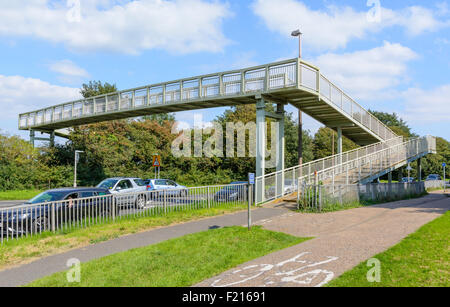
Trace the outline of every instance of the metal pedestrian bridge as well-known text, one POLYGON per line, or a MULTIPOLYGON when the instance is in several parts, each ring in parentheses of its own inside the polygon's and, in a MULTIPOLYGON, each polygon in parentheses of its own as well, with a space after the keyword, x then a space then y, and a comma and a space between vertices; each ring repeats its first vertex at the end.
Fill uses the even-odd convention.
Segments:
POLYGON ((257 125, 256 138, 256 202, 261 203, 282 197, 298 189, 299 182, 311 182, 312 177, 326 183, 342 183, 369 182, 404 165, 436 151, 436 140, 431 137, 405 141, 321 74, 319 68, 306 62, 299 58, 237 70, 205 75, 146 86, 64 103, 19 115, 19 130, 28 130, 33 143, 35 139, 35 132, 49 133, 52 141, 59 130, 81 125, 148 115, 248 104, 256 104, 257 125), (284 166, 284 107, 289 103, 326 126, 338 130, 338 155, 288 169, 284 166), (277 120, 280 124, 276 154, 277 158, 276 173, 265 175, 266 129, 265 124, 267 116, 277 120), (342 152, 342 135, 363 147, 347 153, 342 152), (266 112, 265 103, 277 104, 277 113, 266 112))
POLYGON ((136 88, 100 96, 68 102, 19 115, 19 129, 51 133, 56 130, 81 125, 113 120, 156 114, 247 104, 254 104, 263 97, 267 102, 291 104, 325 125, 332 128, 341 127, 343 135, 360 145, 367 145, 375 142, 392 139, 397 135, 321 74, 318 68, 300 59, 295 59, 249 68, 194 77, 136 88))

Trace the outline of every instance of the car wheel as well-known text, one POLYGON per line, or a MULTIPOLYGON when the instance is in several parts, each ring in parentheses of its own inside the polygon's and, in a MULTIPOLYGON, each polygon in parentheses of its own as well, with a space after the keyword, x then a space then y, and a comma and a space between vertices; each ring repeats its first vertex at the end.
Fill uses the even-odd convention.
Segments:
POLYGON ((144 209, 146 205, 146 203, 145 196, 143 195, 139 195, 136 200, 136 208, 139 209, 144 209))
POLYGON ((47 229, 48 231, 48 218, 45 216, 41 216, 32 221, 31 226, 31 232, 35 233, 39 233, 44 231, 47 229))

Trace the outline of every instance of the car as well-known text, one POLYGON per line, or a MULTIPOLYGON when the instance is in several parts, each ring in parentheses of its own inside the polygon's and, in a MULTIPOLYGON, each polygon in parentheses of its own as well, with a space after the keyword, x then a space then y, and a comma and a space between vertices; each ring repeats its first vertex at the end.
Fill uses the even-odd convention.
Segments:
MULTIPOLYGON (((288 195, 291 194, 296 191, 296 183, 294 180, 290 179, 285 179, 284 190, 284 195, 288 195)), ((275 185, 273 185, 268 188, 267 187, 265 194, 267 199, 268 198, 275 197, 276 192, 276 188, 275 185)))
POLYGON ((109 178, 104 180, 96 186, 99 188, 108 189, 110 193, 117 196, 116 199, 117 203, 121 206, 125 206, 134 205, 137 209, 141 209, 145 208, 147 201, 146 190, 147 192, 147 185, 145 181, 139 178, 115 177, 117 178, 109 178))
POLYGON ((412 183, 416 182, 416 179, 412 177, 404 177, 403 179, 402 177, 401 183, 412 183))
POLYGON ((157 192, 155 193, 151 193, 161 197, 164 193, 169 196, 177 196, 184 197, 188 195, 189 191, 187 187, 179 184, 174 181, 167 179, 146 179, 144 181, 146 185, 146 190, 150 192, 157 192))
POLYGON ((442 180, 440 175, 434 174, 432 174, 428 176, 426 180, 427 181, 440 181, 442 180))
POLYGON ((112 213, 111 198, 107 197, 112 194, 107 189, 97 188, 64 188, 48 190, 27 201, 21 206, 0 211, 0 217, 1 221, 0 225, 2 233, 10 233, 13 235, 22 235, 28 232, 38 233, 49 229, 49 225, 52 223, 51 219, 54 215, 57 226, 70 221, 79 220, 87 216, 91 217, 108 216, 112 213))
POLYGON ((224 187, 214 195, 214 201, 219 202, 228 202, 233 201, 242 200, 246 199, 247 191, 247 185, 244 185, 248 183, 249 182, 243 181, 235 181, 237 182, 233 182, 228 185, 224 187))

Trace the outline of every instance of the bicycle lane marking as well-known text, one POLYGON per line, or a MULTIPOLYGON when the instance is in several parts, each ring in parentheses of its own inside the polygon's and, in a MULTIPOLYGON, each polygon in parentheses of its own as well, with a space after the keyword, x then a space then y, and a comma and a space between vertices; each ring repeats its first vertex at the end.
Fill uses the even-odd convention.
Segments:
POLYGON ((262 264, 252 265, 227 273, 222 277, 211 282, 209 286, 214 287, 246 286, 249 282, 254 286, 262 287, 285 286, 292 286, 296 285, 320 287, 332 280, 335 275, 333 272, 322 267, 328 264, 337 261, 339 257, 328 256, 318 261, 313 259, 314 255, 310 252, 303 252, 291 258, 275 264, 262 264))

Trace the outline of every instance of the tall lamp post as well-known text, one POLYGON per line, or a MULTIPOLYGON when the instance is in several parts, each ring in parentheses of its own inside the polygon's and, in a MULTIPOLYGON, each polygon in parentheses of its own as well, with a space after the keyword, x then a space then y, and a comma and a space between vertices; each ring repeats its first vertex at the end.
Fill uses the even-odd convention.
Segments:
MULTIPOLYGON (((300 167, 303 163, 303 136, 302 132, 303 128, 302 116, 302 112, 299 108, 298 113, 298 159, 300 167)), ((301 38, 303 33, 298 29, 294 31, 290 34, 294 37, 298 37, 299 41, 299 57, 301 60, 302 56, 302 49, 301 38)))
POLYGON ((75 152, 74 163, 74 188, 78 187, 77 186, 77 166, 79 159, 79 155, 82 153, 84 153, 84 151, 80 151, 76 150, 75 152))

